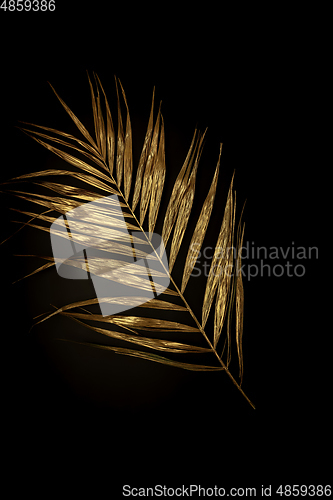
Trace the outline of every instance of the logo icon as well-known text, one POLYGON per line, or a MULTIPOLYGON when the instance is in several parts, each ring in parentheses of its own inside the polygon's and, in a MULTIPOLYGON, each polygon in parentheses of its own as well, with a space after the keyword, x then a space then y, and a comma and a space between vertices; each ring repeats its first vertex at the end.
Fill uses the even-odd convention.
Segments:
POLYGON ((161 236, 155 233, 146 233, 137 230, 133 223, 133 217, 123 212, 122 207, 117 195, 112 195, 83 204, 56 219, 50 227, 51 243, 57 271, 60 277, 71 279, 91 279, 93 283, 101 311, 103 316, 113 315, 144 303, 159 296, 169 285, 170 281, 167 256, 161 236))

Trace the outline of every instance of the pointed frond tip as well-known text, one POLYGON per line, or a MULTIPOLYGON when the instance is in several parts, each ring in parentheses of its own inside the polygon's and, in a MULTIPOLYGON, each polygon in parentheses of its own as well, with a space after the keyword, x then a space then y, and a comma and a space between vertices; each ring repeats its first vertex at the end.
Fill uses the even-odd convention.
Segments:
POLYGON ((225 369, 222 367, 218 367, 195 364, 185 363, 177 361, 172 360, 152 353, 134 350, 126 348, 115 347, 98 344, 81 342, 73 341, 66 339, 59 339, 59 340, 76 344, 100 349, 113 352, 119 354, 140 358, 146 360, 152 361, 166 365, 172 366, 177 368, 186 369, 192 371, 221 371, 225 369))

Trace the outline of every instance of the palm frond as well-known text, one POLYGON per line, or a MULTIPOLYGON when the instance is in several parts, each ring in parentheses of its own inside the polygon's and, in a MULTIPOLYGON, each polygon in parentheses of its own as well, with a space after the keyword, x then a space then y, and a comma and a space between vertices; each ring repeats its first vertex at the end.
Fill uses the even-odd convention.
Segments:
MULTIPOLYGON (((165 266, 162 258, 163 248, 159 252, 153 247, 151 239, 160 211, 166 174, 164 122, 160 103, 154 124, 154 88, 146 133, 137 169, 133 171, 132 130, 128 103, 122 83, 115 77, 117 103, 117 138, 108 99, 98 76, 94 74, 92 79, 88 76, 92 107, 95 137, 91 137, 86 128, 51 86, 56 96, 82 135, 83 139, 53 128, 24 122, 28 127, 21 130, 77 170, 51 169, 21 175, 4 183, 13 195, 48 209, 40 214, 31 210, 12 209, 30 219, 23 225, 49 233, 51 222, 58 237, 65 237, 60 226, 63 222, 48 212, 64 214, 88 201, 103 200, 105 193, 119 196, 124 223, 118 218, 119 212, 111 205, 97 210, 94 221, 98 226, 97 236, 90 238, 91 247, 102 253, 89 258, 89 275, 98 276, 101 266, 112 270, 107 279, 134 289, 132 296, 93 298, 62 305, 35 323, 40 324, 60 314, 93 330, 98 334, 140 346, 144 351, 97 344, 76 343, 195 371, 225 371, 242 395, 254 407, 241 388, 243 377, 243 353, 242 349, 244 290, 241 274, 234 272, 241 267, 240 251, 245 231, 240 221, 235 235, 236 211, 236 195, 233 191, 234 175, 231 180, 222 221, 204 294, 201 324, 186 300, 184 294, 209 225, 217 189, 222 150, 221 144, 214 175, 191 238, 179 288, 172 273, 187 230, 195 197, 196 178, 206 132, 195 130, 187 155, 174 184, 164 217, 162 239, 165 249, 170 239, 169 270, 165 266), (121 230, 123 223, 129 231, 139 231, 143 238, 131 235, 132 243, 138 245, 137 258, 146 258, 159 263, 160 268, 150 270, 148 278, 145 266, 122 266, 122 256, 130 256, 131 251, 121 230), (210 354, 213 358, 211 365, 184 363, 151 353, 146 349, 174 353, 210 354), (104 316, 83 308, 103 303, 125 305, 131 314, 104 316), (232 346, 232 316, 235 307, 235 338, 240 383, 236 382, 229 369, 232 346), (186 343, 156 337, 159 333, 167 335, 172 332, 190 337, 197 335, 205 341, 206 347, 196 346, 190 340, 186 343), (151 293, 152 285, 150 280, 152 276, 170 278, 170 284, 166 289, 154 281, 156 293, 164 293, 159 299, 141 295, 146 291, 151 293), (88 186, 84 188, 74 186, 65 182, 39 181, 41 177, 66 176, 77 180, 88 186), (17 189, 17 185, 28 181, 57 194, 45 194, 17 189), (205 330, 212 308, 214 312, 214 329, 212 342, 205 330), (176 310, 184 319, 174 322, 161 315, 176 310), (122 117, 119 86, 126 110, 126 118, 122 117), (152 247, 149 255, 139 248, 143 243, 152 247), (132 312, 134 307, 145 311, 145 317, 132 312), (236 254, 230 253, 236 236, 236 254), (101 328, 88 322, 104 324, 110 328, 101 328), (140 331, 150 332, 153 337, 142 336, 140 331), (149 235, 143 229, 144 223, 148 226, 149 235), (173 296, 180 304, 169 302, 173 296), (222 355, 217 353, 222 343, 222 355), (225 347, 228 354, 224 362, 225 347), (112 251, 112 259, 106 254, 112 251), (225 324, 226 335, 222 335, 225 324)), ((71 229, 72 243, 85 244, 85 224, 76 220, 71 229)), ((39 256, 47 262, 25 277, 47 270, 60 261, 55 257, 39 256)), ((68 260, 64 264, 85 270, 87 263, 85 257, 79 254, 68 260)))

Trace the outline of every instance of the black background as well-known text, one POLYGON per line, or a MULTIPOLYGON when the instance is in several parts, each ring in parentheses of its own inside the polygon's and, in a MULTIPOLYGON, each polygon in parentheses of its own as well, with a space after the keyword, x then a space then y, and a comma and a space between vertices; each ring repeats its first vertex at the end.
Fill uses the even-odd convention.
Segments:
MULTIPOLYGON (((318 259, 295 262, 306 266, 304 277, 259 277, 245 280, 244 389, 257 408, 253 410, 224 374, 194 373, 56 341, 70 329, 73 338, 87 335, 65 318, 58 318, 29 332, 35 316, 49 309, 50 302, 60 306, 79 292, 85 298, 88 291, 49 273, 11 284, 41 261, 13 257, 13 253, 47 253, 49 242, 33 230, 22 232, 0 247, 2 264, 2 311, 4 412, 7 416, 6 431, 11 437, 10 462, 18 456, 52 478, 50 485, 63 484, 64 477, 73 477, 78 487, 91 479, 94 489, 106 480, 109 493, 120 497, 121 485, 150 486, 158 483, 174 486, 188 482, 210 485, 257 486, 264 484, 328 484, 325 450, 329 443, 330 400, 327 330, 321 327, 323 263, 318 259)), ((247 200, 244 218, 246 225, 244 241, 267 247, 319 246, 319 177, 316 115, 318 104, 313 74, 320 74, 312 43, 312 35, 286 19, 255 25, 228 13, 196 12, 195 16, 162 9, 151 13, 148 9, 111 7, 108 11, 103 3, 57 2, 56 13, 1 12, 2 41, 1 112, 1 179, 64 164, 16 128, 19 120, 45 125, 74 133, 73 125, 47 84, 47 80, 92 132, 91 106, 86 70, 97 72, 110 98, 115 98, 114 75, 119 77, 125 89, 131 113, 134 139, 134 160, 138 158, 148 119, 153 86, 162 105, 166 134, 167 173, 162 210, 188 148, 196 125, 202 130, 208 128, 187 237, 191 235, 212 178, 218 156, 219 142, 223 142, 221 169, 213 216, 205 244, 214 245, 223 213, 227 190, 234 168, 238 208, 247 200)), ((24 206, 12 196, 2 195, 3 233, 5 238, 17 227, 7 221, 14 215, 7 206, 24 206)), ((200 311, 204 282, 194 278, 187 291, 192 309, 200 311)), ((29 472, 27 481, 36 487, 36 473, 29 472)), ((181 255, 174 272, 182 275, 181 255)))

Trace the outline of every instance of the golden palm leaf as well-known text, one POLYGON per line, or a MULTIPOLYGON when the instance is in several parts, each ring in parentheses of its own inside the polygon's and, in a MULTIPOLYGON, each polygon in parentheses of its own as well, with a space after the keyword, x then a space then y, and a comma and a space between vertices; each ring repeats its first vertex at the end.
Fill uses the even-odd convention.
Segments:
MULTIPOLYGON (((169 270, 170 285, 157 300, 147 297, 143 304, 141 296, 92 298, 64 305, 40 319, 35 324, 48 320, 58 313, 80 323, 102 335, 144 348, 144 351, 96 344, 85 344, 92 347, 106 349, 118 354, 133 356, 185 369, 199 371, 224 371, 254 409, 253 404, 241 388, 243 376, 243 356, 242 347, 244 294, 241 273, 230 272, 241 267, 240 250, 245 229, 240 217, 237 230, 235 226, 236 194, 233 190, 234 175, 231 181, 220 231, 218 236, 204 295, 201 324, 185 298, 184 294, 204 239, 211 216, 217 187, 222 148, 221 144, 214 175, 191 238, 179 287, 171 273, 184 240, 195 196, 196 177, 206 132, 195 131, 188 153, 177 177, 164 216, 162 238, 165 248, 170 239, 169 270), (112 304, 121 304, 130 308, 141 307, 145 312, 144 316, 130 314, 106 316, 84 309, 102 301, 112 304), (156 350, 172 354, 210 354, 211 364, 190 363, 169 358, 150 352, 156 350), (240 381, 236 381, 229 369, 232 343, 232 316, 235 304, 235 339, 240 381), (178 311, 183 315, 184 321, 173 321, 149 313, 153 311, 164 312, 178 311), (183 342, 157 337, 171 333, 187 335, 188 341, 183 342), (212 341, 205 330, 209 316, 214 311, 214 329, 212 341), (196 333, 205 341, 205 347, 197 346, 190 340, 196 333), (141 336, 141 331, 150 332, 151 336, 141 336), (170 301, 170 297, 178 298, 179 304, 170 301), (233 248, 236 237, 235 254, 227 250, 233 248), (98 327, 95 323, 104 323, 105 328, 98 327)), ((77 127, 83 138, 48 127, 26 123, 20 127, 22 131, 75 168, 76 170, 50 169, 21 175, 4 183, 14 195, 45 208, 42 213, 12 209, 30 217, 23 225, 49 232, 49 226, 59 218, 51 213, 63 214, 87 202, 102 198, 106 194, 117 194, 128 229, 142 232, 152 249, 149 258, 157 260, 163 265, 160 254, 155 250, 142 226, 147 223, 149 234, 153 232, 159 214, 166 172, 164 123, 160 104, 154 124, 154 88, 148 125, 136 173, 133 166, 131 118, 124 88, 116 78, 117 104, 117 132, 115 130, 107 97, 98 76, 94 74, 93 83, 88 75, 92 104, 95 139, 51 86, 56 96, 77 127), (31 181, 57 194, 53 195, 38 194, 31 189, 24 191, 16 189, 17 182, 31 181), (75 179, 84 184, 84 188, 65 183, 40 180, 40 177, 64 176, 75 179), (126 108, 126 118, 122 118, 120 93, 126 108)), ((128 249, 119 235, 117 219, 110 206, 107 214, 102 211, 97 215, 101 230, 111 232, 116 237, 111 251, 118 256, 127 255, 128 249)), ((117 272, 119 261, 115 258, 106 263, 116 271, 111 278, 141 291, 149 289, 150 285, 137 266, 135 273, 117 272)), ((47 262, 27 276, 32 275, 56 265, 56 257, 38 256, 47 262)), ((101 258, 97 257, 89 260, 89 273, 94 274, 99 267, 101 258)), ((86 263, 82 257, 70 260, 69 265, 83 269, 86 263)), ((81 228, 79 223, 72 234, 73 239, 80 243, 81 228)), ((100 246, 101 252, 108 249, 100 246)))

